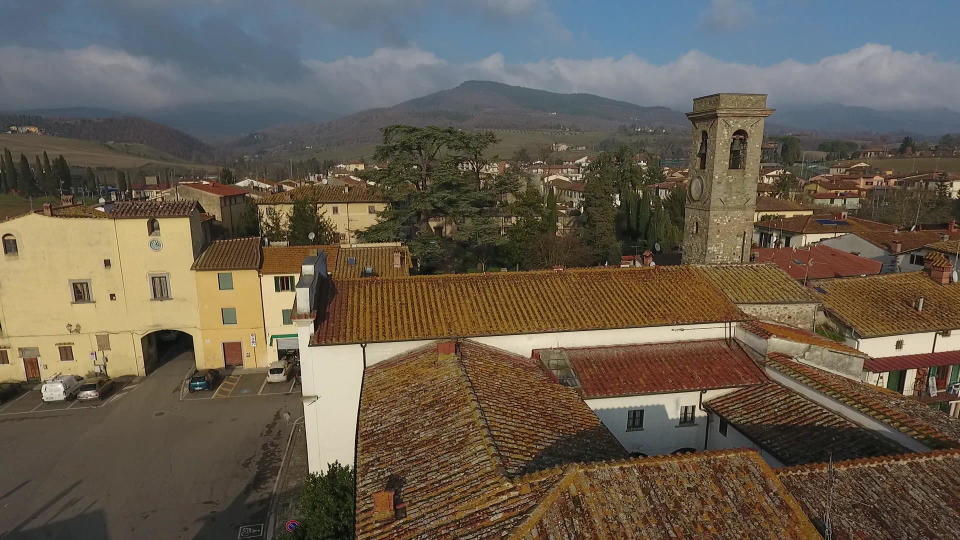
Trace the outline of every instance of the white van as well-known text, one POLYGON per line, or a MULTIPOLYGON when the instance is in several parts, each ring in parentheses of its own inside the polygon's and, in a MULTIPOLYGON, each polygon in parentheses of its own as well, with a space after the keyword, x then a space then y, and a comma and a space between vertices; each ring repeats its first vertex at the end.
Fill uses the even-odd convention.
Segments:
POLYGON ((82 377, 71 375, 58 375, 43 383, 41 390, 41 397, 44 402, 50 402, 63 401, 71 398, 79 387, 82 377))

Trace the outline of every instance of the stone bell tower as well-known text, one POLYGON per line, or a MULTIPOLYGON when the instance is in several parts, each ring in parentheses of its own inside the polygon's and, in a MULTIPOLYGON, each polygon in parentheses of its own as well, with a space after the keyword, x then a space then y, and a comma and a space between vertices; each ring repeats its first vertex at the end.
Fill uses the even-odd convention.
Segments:
POLYGON ((737 263, 749 261, 765 118, 774 112, 766 107, 766 94, 724 94, 707 96, 694 99, 693 112, 686 113, 693 125, 689 178, 685 209, 685 226, 683 244, 683 264, 737 263))

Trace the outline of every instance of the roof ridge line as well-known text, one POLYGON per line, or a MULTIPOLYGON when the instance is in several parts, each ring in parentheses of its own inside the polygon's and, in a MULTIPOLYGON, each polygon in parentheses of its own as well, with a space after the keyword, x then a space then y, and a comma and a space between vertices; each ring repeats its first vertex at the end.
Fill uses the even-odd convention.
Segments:
MULTIPOLYGON (((951 449, 942 449, 925 452, 916 452, 850 459, 832 463, 834 468, 846 468, 870 465, 874 466, 889 463, 921 461, 939 459, 954 456, 960 458, 960 447, 951 449)), ((776 470, 778 476, 800 474, 828 468, 830 463, 809 463, 805 464, 785 467, 776 470)))
POLYGON ((557 501, 564 490, 568 489, 570 485, 576 483, 577 477, 584 476, 577 463, 569 463, 524 476, 526 484, 539 477, 546 476, 550 473, 564 471, 559 479, 541 499, 534 508, 529 511, 527 518, 514 528, 508 539, 514 540, 527 537, 528 533, 541 521, 551 507, 557 501))
POLYGON ((481 421, 481 428, 488 450, 498 463, 498 472, 509 479, 509 475, 506 472, 506 465, 501 450, 497 444, 490 427, 489 421, 486 416, 481 405, 473 382, 470 377, 463 359, 459 341, 456 341, 456 351, 453 355, 460 372, 467 385, 470 396, 469 402, 470 406, 481 421))

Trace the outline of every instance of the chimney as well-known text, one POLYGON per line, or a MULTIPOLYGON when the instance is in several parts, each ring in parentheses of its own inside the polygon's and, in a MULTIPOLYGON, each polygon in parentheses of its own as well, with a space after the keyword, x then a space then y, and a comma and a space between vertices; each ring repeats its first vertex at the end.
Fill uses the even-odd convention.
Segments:
POLYGON ((557 265, 559 266, 553 266, 552 269, 556 272, 560 272, 564 271, 564 268, 565 267, 557 265))
POLYGON ((654 266, 653 254, 650 250, 646 250, 642 255, 642 263, 644 267, 650 267, 654 266))
POLYGON ((53 208, 51 203, 43 203, 42 208, 43 215, 48 216, 52 216, 53 214, 52 212, 53 208))
POLYGON ((902 241, 898 240, 895 240, 891 242, 891 247, 892 253, 900 253, 902 249, 902 241))
POLYGON ((915 307, 918 312, 922 312, 924 305, 924 301, 926 300, 922 296, 917 299, 915 303, 915 307))
POLYGON ((924 258, 924 263, 925 269, 931 279, 938 284, 943 285, 949 284, 952 279, 952 265, 948 259, 938 252, 930 252, 924 258))
POLYGON ((397 250, 393 252, 393 268, 401 268, 403 259, 403 255, 401 251, 397 250))
POLYGON ((457 345, 455 341, 445 341, 437 344, 437 351, 439 356, 447 356, 456 354, 456 345, 457 345))
POLYGON ((940 235, 940 239, 943 241, 947 241, 950 239, 950 235, 947 233, 943 233, 940 235))
POLYGON ((73 205, 75 199, 73 194, 62 194, 61 197, 61 204, 64 205, 73 205))

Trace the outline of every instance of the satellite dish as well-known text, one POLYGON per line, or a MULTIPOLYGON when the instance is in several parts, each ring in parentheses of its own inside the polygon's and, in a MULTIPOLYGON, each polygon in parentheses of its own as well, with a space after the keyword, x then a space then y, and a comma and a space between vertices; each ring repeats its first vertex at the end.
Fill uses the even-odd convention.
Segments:
POLYGON ((660 242, 655 242, 654 247, 655 251, 659 252, 660 250, 661 252, 661 247, 659 243, 660 242))
POLYGON ((314 232, 310 232, 308 235, 309 240, 314 240, 315 236, 316 236, 314 232))
POLYGON ((98 202, 101 204, 104 204, 106 202, 105 198, 101 197, 98 202))

